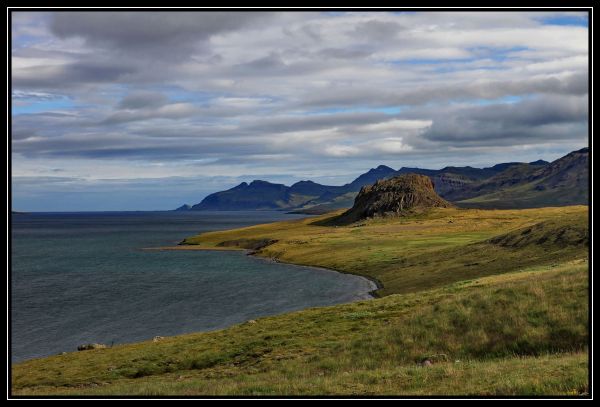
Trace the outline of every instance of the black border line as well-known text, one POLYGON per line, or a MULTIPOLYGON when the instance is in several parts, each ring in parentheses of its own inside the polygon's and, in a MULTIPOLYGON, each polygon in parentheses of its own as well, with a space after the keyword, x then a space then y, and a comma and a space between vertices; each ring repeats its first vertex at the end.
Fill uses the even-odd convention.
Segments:
POLYGON ((250 7, 151 7, 71 7, 65 6, 43 7, 15 7, 7 6, 7 172, 7 206, 8 211, 7 250, 7 328, 7 399, 36 400, 93 400, 97 399, 106 400, 179 400, 183 399, 210 400, 283 400, 291 399, 306 400, 422 400, 426 399, 437 400, 517 400, 593 399, 593 338, 593 289, 593 259, 592 255, 593 241, 593 232, 589 237, 588 278, 588 395, 584 396, 447 396, 440 395, 426 396, 364 396, 360 395, 346 396, 331 396, 327 395, 313 396, 284 395, 278 396, 155 396, 80 396, 76 395, 58 396, 22 396, 12 394, 12 340, 12 315, 11 311, 12 299, 12 290, 8 284, 12 284, 12 185, 12 83, 11 79, 12 65, 12 12, 51 12, 55 11, 66 12, 84 11, 89 12, 133 11, 150 12, 189 12, 240 11, 256 12, 281 11, 291 12, 296 11, 365 11, 384 12, 389 11, 446 12, 475 11, 486 12, 502 11, 507 12, 540 11, 588 11, 588 146, 589 152, 588 169, 589 173, 588 208, 589 230, 593 231, 592 216, 593 196, 593 168, 592 164, 593 118, 593 26, 592 22, 593 6, 572 4, 567 7, 562 6, 486 7, 316 7, 266 7, 262 8, 250 7))

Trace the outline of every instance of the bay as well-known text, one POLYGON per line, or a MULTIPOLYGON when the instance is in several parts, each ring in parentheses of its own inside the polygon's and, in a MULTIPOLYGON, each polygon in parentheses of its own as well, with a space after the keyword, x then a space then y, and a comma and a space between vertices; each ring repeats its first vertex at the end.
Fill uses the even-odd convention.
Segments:
POLYGON ((251 319, 312 307, 330 305, 368 298, 368 292, 374 289, 373 283, 363 278, 321 269, 269 262, 238 252, 194 251, 148 251, 141 248, 174 245, 186 237, 206 231, 227 229, 302 217, 275 211, 198 212, 121 212, 13 214, 11 235, 11 354, 13 362, 75 350, 79 344, 96 342, 110 345, 148 340, 156 336, 167 336, 219 329, 251 319))

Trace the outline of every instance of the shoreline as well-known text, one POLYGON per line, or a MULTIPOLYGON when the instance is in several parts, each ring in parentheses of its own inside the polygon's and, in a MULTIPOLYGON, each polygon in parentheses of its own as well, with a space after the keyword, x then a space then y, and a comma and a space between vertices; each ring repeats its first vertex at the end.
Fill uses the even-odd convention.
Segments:
POLYGON ((246 252, 245 255, 250 256, 258 260, 266 262, 277 263, 293 266, 307 268, 329 272, 359 277, 366 280, 369 284, 371 289, 365 294, 370 297, 366 299, 372 299, 379 298, 375 292, 384 286, 377 280, 364 275, 346 272, 324 267, 300 264, 290 262, 282 261, 276 258, 259 256, 247 249, 242 249, 246 252))
POLYGON ((376 292, 384 287, 382 283, 377 279, 373 277, 361 274, 348 272, 320 266, 308 265, 283 261, 277 258, 261 256, 253 250, 236 247, 210 247, 210 248, 197 245, 179 245, 177 246, 165 246, 142 248, 140 250, 155 251, 227 251, 242 252, 247 256, 251 256, 256 259, 267 262, 278 263, 294 266, 311 268, 313 269, 360 277, 366 280, 370 284, 372 289, 366 293, 371 299, 381 298, 376 292))
MULTIPOLYGON (((366 276, 341 271, 324 267, 305 265, 282 261, 276 258, 256 255, 253 250, 234 247, 219 247, 215 248, 197 247, 194 245, 184 245, 182 246, 166 246, 141 248, 138 250, 149 251, 212 251, 219 252, 228 251, 238 253, 241 255, 250 257, 254 260, 267 263, 278 263, 300 268, 311 269, 322 272, 343 274, 350 275, 364 279, 369 286, 369 290, 355 294, 350 300, 328 305, 311 306, 295 310, 285 311, 258 317, 256 318, 261 318, 287 314, 317 307, 318 308, 352 303, 380 298, 375 292, 382 287, 381 283, 366 276)), ((197 330, 166 336, 165 337, 174 337, 199 333, 215 332, 227 329, 236 325, 246 323, 243 321, 234 324, 207 330, 197 330)), ((67 350, 60 353, 34 357, 20 360, 12 360, 12 364, 19 364, 38 359, 44 359, 60 355, 64 353, 78 353, 75 351, 67 350)), ((130 342, 124 342, 114 343, 114 346, 129 345, 142 343, 152 339, 138 340, 130 342)), ((113 348, 112 344, 109 348, 113 348)))

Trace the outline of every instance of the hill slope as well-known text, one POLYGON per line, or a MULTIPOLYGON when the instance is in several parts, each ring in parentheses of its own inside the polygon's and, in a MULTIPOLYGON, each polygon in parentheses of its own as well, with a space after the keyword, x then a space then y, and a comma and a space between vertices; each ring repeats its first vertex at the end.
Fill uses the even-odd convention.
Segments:
MULTIPOLYGON (((568 228, 577 228, 579 235, 586 235, 588 221, 587 206, 569 206, 564 207, 517 210, 490 210, 447 208, 434 208, 427 213, 405 217, 373 218, 351 226, 329 227, 336 214, 323 215, 319 217, 261 225, 229 231, 210 232, 185 239, 181 245, 212 249, 217 248, 225 242, 268 241, 273 243, 262 247, 256 254, 290 263, 318 266, 369 277, 380 282, 384 286, 377 291, 378 295, 412 292, 480 276, 513 271, 524 267, 586 257, 588 249, 586 242, 565 246, 558 241, 553 245, 504 246, 493 242, 489 239, 538 224, 543 225, 548 234, 556 235, 563 231, 568 236, 572 234, 568 228)), ((236 248, 245 248, 243 243, 236 248)))
POLYGON ((589 197, 589 155, 588 148, 572 152, 539 169, 518 167, 512 167, 504 171, 479 185, 473 186, 460 193, 451 196, 459 205, 467 207, 482 207, 505 208, 556 206, 574 204, 587 204, 589 197))

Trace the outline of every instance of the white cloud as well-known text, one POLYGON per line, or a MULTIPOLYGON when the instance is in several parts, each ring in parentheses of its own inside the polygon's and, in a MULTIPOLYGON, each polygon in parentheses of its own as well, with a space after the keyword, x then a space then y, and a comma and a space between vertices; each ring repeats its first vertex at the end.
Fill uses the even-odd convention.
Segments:
POLYGON ((324 150, 325 154, 334 157, 348 157, 355 156, 359 154, 361 150, 357 147, 353 146, 341 145, 327 145, 324 150))
POLYGON ((395 119, 379 123, 362 126, 359 126, 357 130, 365 132, 374 132, 379 133, 398 132, 409 131, 422 130, 432 124, 432 120, 409 120, 395 119))
POLYGON ((402 137, 392 137, 386 138, 376 141, 373 145, 374 150, 384 153, 394 154, 399 153, 404 153, 412 150, 412 147, 404 143, 402 137))

